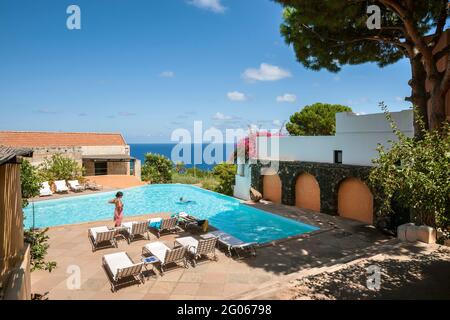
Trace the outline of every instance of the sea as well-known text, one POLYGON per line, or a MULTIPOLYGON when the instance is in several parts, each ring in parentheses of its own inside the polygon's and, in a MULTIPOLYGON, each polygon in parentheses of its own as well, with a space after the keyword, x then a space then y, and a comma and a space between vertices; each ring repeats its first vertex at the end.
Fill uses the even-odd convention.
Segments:
POLYGON ((234 144, 189 144, 164 143, 157 143, 153 144, 130 144, 130 150, 131 156, 144 162, 146 153, 160 154, 168 158, 175 163, 183 161, 187 168, 195 167, 207 171, 211 170, 219 163, 227 161, 232 157, 232 150, 234 150, 235 146, 234 144), (173 150, 175 157, 172 157, 173 150))

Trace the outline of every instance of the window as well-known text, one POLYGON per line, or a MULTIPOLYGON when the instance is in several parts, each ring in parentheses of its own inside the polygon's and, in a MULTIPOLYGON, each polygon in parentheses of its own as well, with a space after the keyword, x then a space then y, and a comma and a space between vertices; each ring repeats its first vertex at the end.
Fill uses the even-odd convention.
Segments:
POLYGON ((334 163, 338 164, 342 164, 342 150, 335 150, 334 153, 334 163))
POLYGON ((107 175, 107 162, 95 162, 95 176, 103 175, 107 175))

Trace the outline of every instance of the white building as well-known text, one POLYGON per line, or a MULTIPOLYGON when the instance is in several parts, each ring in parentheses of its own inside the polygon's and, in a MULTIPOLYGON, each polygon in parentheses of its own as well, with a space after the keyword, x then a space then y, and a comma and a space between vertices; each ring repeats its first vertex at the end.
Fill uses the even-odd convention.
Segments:
MULTIPOLYGON (((336 134, 332 136, 291 136, 267 138, 258 136, 256 144, 256 160, 271 161, 271 166, 275 169, 272 176, 252 172, 255 167, 248 164, 239 165, 234 192, 236 197, 248 200, 250 186, 259 187, 264 197, 275 202, 290 204, 295 204, 300 196, 293 193, 299 191, 295 182, 289 186, 283 186, 282 180, 294 179, 293 175, 298 175, 300 171, 314 171, 323 176, 322 179, 330 178, 330 170, 339 171, 345 170, 351 176, 351 172, 358 172, 367 171, 372 164, 372 159, 376 158, 378 154, 376 149, 379 143, 389 148, 389 141, 396 140, 397 138, 383 113, 364 115, 357 115, 353 113, 337 113, 336 118, 336 134), (286 177, 277 179, 277 175, 286 177), (261 176, 261 182, 256 181, 261 176)), ((392 112, 392 117, 401 132, 410 137, 414 136, 413 117, 412 109, 398 112, 392 112)), ((328 211, 339 211, 339 208, 333 208, 322 195, 318 201, 323 203, 327 202, 328 211)), ((340 181, 336 181, 330 188, 334 190, 340 181)), ((360 177, 362 181, 364 177, 360 177)), ((317 204, 314 208, 318 208, 317 204)))

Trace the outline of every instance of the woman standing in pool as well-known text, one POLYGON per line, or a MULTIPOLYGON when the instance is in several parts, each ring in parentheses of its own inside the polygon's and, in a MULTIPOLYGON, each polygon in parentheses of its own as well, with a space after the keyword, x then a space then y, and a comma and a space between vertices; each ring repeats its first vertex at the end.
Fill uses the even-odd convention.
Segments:
POLYGON ((115 204, 114 219, 115 227, 117 227, 121 226, 123 217, 123 204, 122 200, 123 194, 122 192, 117 192, 116 197, 116 198, 109 201, 110 204, 115 204))

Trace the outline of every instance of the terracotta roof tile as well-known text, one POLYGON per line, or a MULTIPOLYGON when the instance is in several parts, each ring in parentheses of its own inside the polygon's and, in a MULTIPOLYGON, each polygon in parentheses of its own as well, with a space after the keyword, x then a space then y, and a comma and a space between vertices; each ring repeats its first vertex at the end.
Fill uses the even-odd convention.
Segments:
POLYGON ((3 145, 11 147, 59 147, 88 146, 123 146, 127 144, 121 134, 117 133, 81 133, 75 132, 71 133, 67 132, 37 132, 15 131, 0 131, 0 145, 3 145))

